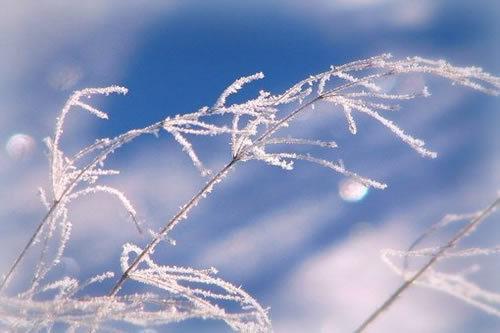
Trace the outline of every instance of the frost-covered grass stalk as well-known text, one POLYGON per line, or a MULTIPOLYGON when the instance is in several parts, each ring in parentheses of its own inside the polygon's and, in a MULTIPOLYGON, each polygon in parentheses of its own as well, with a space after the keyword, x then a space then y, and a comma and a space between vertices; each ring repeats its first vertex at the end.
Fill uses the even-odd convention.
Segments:
POLYGON ((426 147, 423 141, 408 134, 385 116, 398 109, 397 102, 430 96, 427 88, 407 94, 391 94, 384 91, 379 84, 387 77, 418 73, 428 74, 448 79, 454 84, 465 86, 485 93, 496 95, 500 94, 500 80, 476 67, 455 67, 442 60, 436 61, 415 57, 395 61, 387 54, 332 67, 327 71, 305 78, 277 96, 263 90, 254 98, 242 103, 229 104, 228 99, 245 85, 265 76, 259 73, 239 79, 225 89, 212 107, 204 107, 195 112, 167 118, 141 129, 134 129, 112 138, 102 138, 71 156, 67 156, 60 147, 66 116, 79 108, 105 120, 109 115, 88 104, 92 96, 113 93, 125 94, 128 89, 121 87, 91 88, 75 92, 67 101, 57 119, 55 131, 52 137, 46 140, 50 158, 50 190, 40 189, 41 199, 48 211, 0 284, 0 326, 10 330, 30 331, 49 330, 56 324, 65 325, 70 332, 83 328, 94 330, 111 330, 113 321, 121 321, 140 326, 158 325, 193 318, 207 318, 223 320, 234 330, 249 332, 264 332, 272 330, 267 311, 246 292, 215 276, 215 269, 199 270, 191 268, 159 265, 153 257, 156 247, 163 242, 173 243, 170 233, 237 165, 250 160, 256 160, 291 171, 297 161, 310 162, 355 179, 366 186, 384 190, 387 184, 359 175, 346 167, 342 160, 334 160, 293 150, 299 145, 314 146, 328 150, 340 148, 334 141, 317 138, 301 138, 284 135, 284 129, 292 125, 299 115, 306 112, 315 113, 315 106, 325 104, 345 115, 349 131, 353 134, 357 133, 356 115, 361 114, 371 117, 424 157, 434 158, 438 155, 426 147), (98 184, 101 177, 117 175, 119 171, 105 168, 107 158, 121 146, 145 134, 159 135, 163 131, 169 133, 182 147, 202 175, 208 177, 206 184, 158 231, 147 230, 151 240, 142 247, 128 243, 123 246, 121 262, 122 272, 107 296, 85 297, 85 288, 91 284, 114 278, 114 273, 106 272, 84 282, 66 276, 56 281, 47 281, 47 274, 59 263, 71 234, 70 210, 72 202, 99 192, 110 194, 121 202, 140 232, 144 230, 136 218, 136 211, 132 204, 119 189, 98 184), (189 140, 192 135, 206 136, 228 135, 231 155, 227 162, 219 171, 213 172, 205 167, 189 140), (31 282, 22 293, 10 297, 7 291, 8 284, 15 276, 17 266, 36 244, 40 252, 31 282), (122 285, 129 280, 151 286, 151 293, 119 295, 122 285), (224 307, 231 302, 239 305, 239 311, 229 311, 235 307, 224 307))
POLYGON ((500 206, 500 196, 493 203, 483 210, 473 214, 447 215, 438 223, 433 226, 418 238, 414 242, 407 251, 402 251, 387 249, 382 251, 382 259, 394 272, 405 279, 404 283, 363 322, 354 332, 358 333, 362 332, 396 301, 413 283, 438 290, 447 293, 464 301, 490 314, 500 317, 500 294, 484 290, 466 279, 466 275, 476 271, 480 268, 476 264, 465 271, 453 273, 438 272, 431 268, 438 260, 455 257, 469 257, 496 254, 500 253, 500 246, 489 248, 470 248, 462 250, 451 251, 465 238, 475 231, 480 224, 500 206), (470 221, 460 230, 443 246, 413 250, 416 246, 426 238, 439 229, 447 226, 452 223, 464 222, 462 221, 470 221), (431 257, 419 270, 411 272, 407 270, 409 257, 431 257), (404 257, 403 267, 399 267, 388 257, 404 257))

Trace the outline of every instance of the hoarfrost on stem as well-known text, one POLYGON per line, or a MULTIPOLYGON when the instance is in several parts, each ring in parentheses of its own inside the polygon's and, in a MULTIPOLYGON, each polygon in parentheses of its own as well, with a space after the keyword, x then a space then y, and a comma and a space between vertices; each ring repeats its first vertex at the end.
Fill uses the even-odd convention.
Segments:
MULTIPOLYGON (((225 89, 211 107, 205 106, 194 112, 166 118, 143 128, 133 129, 111 138, 99 138, 70 157, 60 148, 66 118, 75 108, 80 108, 101 119, 109 119, 108 114, 91 105, 89 101, 94 95, 126 94, 128 89, 117 86, 84 89, 73 93, 63 107, 57 120, 53 136, 46 139, 49 155, 51 184, 49 189, 40 189, 40 199, 48 211, 0 284, 0 328, 30 331, 50 330, 57 323, 66 325, 70 332, 82 328, 109 330, 113 321, 120 321, 139 326, 159 325, 191 318, 208 318, 224 320, 234 331, 263 332, 271 330, 271 324, 266 310, 246 292, 215 276, 216 271, 158 265, 152 257, 156 248, 162 241, 173 242, 170 233, 228 174, 233 168, 245 161, 256 160, 291 171, 296 162, 306 162, 330 169, 351 178, 367 187, 383 189, 387 184, 361 175, 347 168, 342 160, 317 156, 310 152, 297 152, 298 146, 320 148, 327 152, 341 152, 341 147, 332 139, 294 137, 283 133, 285 128, 292 127, 298 115, 306 112, 317 113, 319 105, 325 105, 334 112, 344 112, 349 132, 354 135, 358 133, 357 116, 364 115, 374 119, 423 157, 435 158, 437 154, 426 147, 423 140, 413 137, 388 118, 391 113, 400 108, 396 102, 431 96, 427 88, 407 94, 388 94, 381 89, 380 82, 387 77, 417 73, 429 74, 447 79, 453 83, 494 95, 500 94, 500 79, 487 73, 476 67, 455 67, 442 60, 435 61, 417 57, 394 60, 389 53, 331 68, 326 71, 310 76, 277 95, 262 90, 255 98, 239 103, 229 104, 228 100, 247 84, 265 77, 263 73, 242 77, 225 89), (118 170, 105 169, 107 158, 122 146, 145 134, 157 136, 163 131, 170 134, 186 153, 203 176, 209 177, 205 185, 169 220, 157 231, 149 230, 150 241, 144 246, 125 244, 121 260, 123 272, 107 296, 85 296, 85 287, 115 277, 111 272, 100 274, 82 283, 68 276, 49 282, 47 275, 60 261, 71 235, 71 203, 99 192, 108 194, 119 200, 140 232, 136 209, 124 193, 116 188, 100 184, 101 177, 119 175, 118 170), (230 159, 218 172, 212 172, 203 163, 191 141, 192 136, 214 136, 227 135, 230 148, 230 159), (15 275, 16 267, 35 244, 40 244, 40 257, 35 266, 33 279, 24 291, 14 296, 7 296, 6 289, 8 283, 15 275), (154 292, 118 296, 123 284, 129 279, 152 287, 154 292), (239 305, 239 311, 233 313, 223 306, 228 300, 239 305), (57 293, 52 298, 42 297, 54 289, 57 293), (53 246, 57 251, 48 251, 53 246)), ((459 255, 472 255, 496 253, 497 249, 471 249, 459 255)), ((432 250, 420 250, 406 255, 427 255, 432 250)))

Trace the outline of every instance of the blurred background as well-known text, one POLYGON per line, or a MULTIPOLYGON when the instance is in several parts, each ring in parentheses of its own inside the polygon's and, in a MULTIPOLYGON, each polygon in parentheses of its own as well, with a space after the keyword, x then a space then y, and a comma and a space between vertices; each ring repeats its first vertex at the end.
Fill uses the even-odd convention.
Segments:
MULTIPOLYGON (((105 122, 77 110, 70 115, 62 145, 70 153, 102 136, 111 136, 176 114, 192 112, 205 105, 212 105, 225 87, 239 77, 263 71, 267 76, 234 98, 243 101, 262 89, 277 93, 305 77, 343 63, 391 51, 395 57, 418 56, 447 60, 456 65, 475 65, 500 76, 500 2, 492 0, 402 1, 392 0, 231 1, 3 1, 0 17, 0 271, 5 272, 45 213, 37 195, 37 187, 48 185, 48 166, 43 138, 52 134, 56 117, 69 94, 77 89, 118 84, 130 88, 128 96, 110 96, 93 102, 111 115, 105 122)), ((276 332, 347 332, 352 330, 402 282, 380 259, 381 248, 406 248, 419 234, 447 213, 473 212, 489 205, 500 189, 500 99, 424 76, 396 78, 386 84, 416 90, 428 84, 433 96, 406 104, 390 118, 439 153, 437 160, 424 159, 374 121, 359 116, 359 134, 352 137, 338 109, 327 110, 318 121, 312 114, 295 125, 312 136, 340 142, 339 154, 350 169, 390 185, 385 191, 350 188, 347 180, 328 170, 299 162, 292 173, 256 162, 243 163, 172 234, 178 246, 163 245, 156 252, 160 263, 218 269, 220 277, 239 285, 267 307, 276 332)), ((205 182, 172 138, 162 133, 159 138, 144 137, 118 151, 110 160, 110 166, 122 170, 122 175, 104 180, 127 193, 145 224, 156 230, 205 182)), ((53 276, 69 275, 83 279, 110 269, 118 272, 122 243, 130 241, 140 245, 146 244, 115 199, 100 195, 75 203, 69 219, 74 223, 71 243, 53 276)), ((450 296, 415 286, 373 325, 371 332, 498 332, 500 320, 450 296)), ((469 277, 486 289, 498 292, 499 258, 457 260, 446 269, 462 270, 477 262, 483 269, 469 277)), ((231 157, 227 138, 194 140, 195 147, 206 164, 215 170, 231 157)), ((490 218, 465 244, 472 246, 496 246, 500 230, 498 214, 490 218)), ((159 332, 228 332, 223 323, 195 320, 153 329, 159 332)), ((90 294, 102 294, 110 288, 107 283, 89 289, 90 294)), ((139 286, 129 282, 125 291, 139 291, 139 286)), ((441 242, 451 235, 443 232, 441 242)))

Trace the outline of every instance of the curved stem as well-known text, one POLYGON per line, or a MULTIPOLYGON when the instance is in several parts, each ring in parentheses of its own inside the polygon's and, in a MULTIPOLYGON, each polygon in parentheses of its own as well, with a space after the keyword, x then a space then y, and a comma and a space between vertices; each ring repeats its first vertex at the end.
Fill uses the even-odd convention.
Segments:
POLYGON ((8 271, 4 277, 4 278, 0 284, 0 291, 2 291, 9 281, 14 271, 18 265, 25 255, 27 251, 33 243, 48 219, 56 208, 58 204, 56 200, 39 224, 29 240, 8 271))
POLYGON ((79 173, 66 187, 59 197, 53 203, 43 218, 22 250, 13 263, 0 284, 0 293, 6 287, 13 273, 26 254, 29 248, 31 247, 43 228, 47 221, 64 199, 88 170, 94 166, 103 158, 109 154, 118 147, 124 143, 123 140, 130 141, 143 134, 149 133, 157 127, 161 126, 162 122, 158 122, 141 130, 135 130, 127 132, 117 137, 115 141, 108 148, 104 150, 82 169, 79 173))
MULTIPOLYGON (((138 266, 147 255, 153 252, 156 247, 160 242, 175 226, 198 202, 201 198, 206 196, 217 182, 219 182, 224 176, 234 165, 246 151, 248 149, 257 145, 271 135, 277 130, 286 122, 292 119, 303 110, 323 98, 327 94, 335 93, 337 90, 333 90, 318 96, 297 108, 267 130, 260 137, 256 139, 253 145, 247 146, 238 152, 229 163, 224 166, 197 194, 193 196, 189 202, 185 205, 179 211, 160 231, 154 238, 134 260, 121 276, 117 283, 113 287, 107 296, 113 296, 117 294, 129 276, 138 266)), ((338 88, 340 90, 352 86, 352 83, 348 83, 338 88)))
POLYGON ((416 273, 409 279, 402 284, 390 297, 367 318, 354 332, 358 333, 362 332, 396 301, 401 294, 405 291, 421 276, 448 250, 458 244, 458 242, 468 235, 473 230, 500 205, 500 196, 495 201, 484 210, 478 216, 474 218, 463 228, 452 237, 450 241, 431 257, 431 259, 416 273))
POLYGON ((131 265, 127 268, 118 281, 111 290, 108 295, 113 296, 117 294, 125 282, 146 256, 153 252, 162 239, 167 236, 170 231, 196 206, 198 202, 208 194, 216 183, 220 182, 227 173, 235 164, 239 160, 236 156, 227 164, 214 176, 207 182, 205 186, 186 203, 169 221, 159 232, 154 238, 142 251, 134 260, 131 265))

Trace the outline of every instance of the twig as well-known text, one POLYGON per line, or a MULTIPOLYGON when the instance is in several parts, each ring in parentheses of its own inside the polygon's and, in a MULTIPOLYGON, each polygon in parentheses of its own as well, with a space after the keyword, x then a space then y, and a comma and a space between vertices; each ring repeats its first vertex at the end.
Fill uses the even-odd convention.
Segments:
MULTIPOLYGON (((61 194, 59 198, 55 200, 47 212, 18 256, 4 277, 4 278, 0 284, 0 293, 6 287, 13 273, 26 254, 29 248, 31 247, 49 218, 68 194, 73 187, 82 177, 86 172, 100 161, 104 157, 111 153, 117 146, 121 145, 121 141, 117 140, 110 146, 93 159, 88 165, 83 168, 80 172, 67 186, 61 194)), ((128 140, 132 140, 141 134, 148 133, 148 130, 154 127, 161 127, 162 122, 160 122, 144 128, 144 132, 139 132, 140 134, 128 140)), ((130 133, 128 132, 118 137, 120 139, 130 133)))
POLYGON ((213 177, 206 184, 197 194, 192 197, 188 203, 184 205, 174 217, 172 217, 169 221, 135 259, 125 272, 121 276, 117 283, 113 287, 107 296, 113 296, 117 294, 126 280, 128 279, 130 274, 134 271, 146 256, 154 251, 156 247, 168 234, 183 217, 198 203, 201 198, 205 197, 208 192, 210 192, 214 185, 221 180, 224 176, 240 159, 243 154, 257 145, 271 135, 285 123, 293 118, 303 110, 322 99, 327 95, 353 86, 350 83, 337 88, 335 91, 328 91, 303 104, 290 113, 268 129, 251 145, 247 146, 243 149, 213 177))
POLYGON ((223 167, 216 175, 212 177, 200 191, 190 199, 188 203, 182 207, 176 215, 169 220, 169 221, 135 259, 125 272, 121 276, 108 295, 112 296, 116 295, 121 288, 124 282, 129 278, 129 274, 133 272, 147 255, 154 251, 156 247, 161 241, 174 228, 177 223, 185 217, 194 206, 196 206, 200 199, 206 196, 212 189, 214 185, 220 181, 235 164, 238 160, 237 158, 233 158, 230 162, 223 167))
POLYGON ((461 240, 470 232, 475 228, 500 205, 500 196, 496 200, 476 217, 472 219, 469 223, 452 237, 450 241, 431 257, 431 259, 416 273, 411 278, 406 281, 378 308, 353 332, 357 333, 361 333, 398 299, 399 296, 405 291, 421 276, 448 250, 456 246, 460 240, 461 240))

